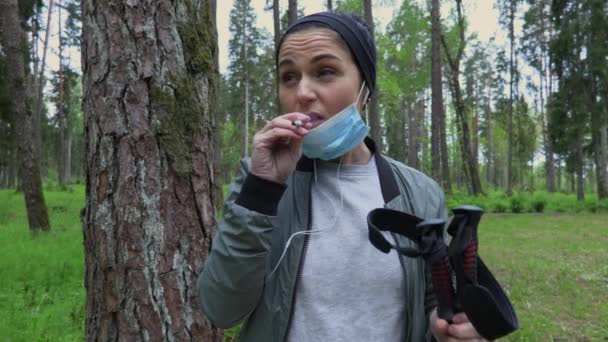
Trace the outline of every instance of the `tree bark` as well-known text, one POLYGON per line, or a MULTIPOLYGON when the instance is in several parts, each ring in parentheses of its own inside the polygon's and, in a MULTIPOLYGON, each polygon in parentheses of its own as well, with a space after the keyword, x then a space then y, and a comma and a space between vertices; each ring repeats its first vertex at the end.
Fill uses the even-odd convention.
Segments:
POLYGON ((36 158, 40 164, 39 168, 42 170, 44 166, 42 157, 41 127, 43 92, 46 80, 45 75, 46 56, 47 54, 52 15, 53 4, 54 0, 49 0, 47 20, 45 32, 45 36, 42 59, 40 66, 40 73, 37 79, 38 82, 36 92, 36 103, 35 107, 33 128, 34 130, 34 140, 35 146, 34 153, 36 153, 36 158))
POLYGON ((327 0, 327 7, 328 11, 332 11, 333 9, 333 5, 332 0, 327 0))
POLYGON ((85 254, 86 321, 85 334, 87 341, 222 341, 221 331, 212 327, 204 317, 197 301, 196 279, 209 250, 216 222, 214 182, 214 134, 211 124, 217 96, 217 72, 214 61, 217 45, 211 22, 211 6, 209 0, 161 0, 154 2, 104 2, 84 0, 82 5, 83 23, 83 107, 85 118, 86 206, 82 214, 85 254))
POLYGON ((63 64, 63 52, 61 18, 61 7, 58 7, 59 55, 59 67, 58 76, 59 80, 58 93, 57 115, 59 128, 60 149, 58 165, 58 182, 61 187, 65 187, 67 182, 69 181, 67 173, 69 172, 69 151, 67 150, 69 137, 67 114, 64 110, 64 87, 63 64))
POLYGON ((41 183, 39 163, 36 159, 34 139, 33 114, 28 104, 30 102, 25 91, 26 81, 25 77, 24 50, 24 33, 21 28, 20 19, 17 0, 0 0, 0 12, 2 16, 2 43, 6 59, 6 65, 8 77, 10 97, 12 101, 13 114, 15 126, 15 140, 17 147, 17 157, 19 161, 19 172, 24 194, 30 231, 33 235, 40 231, 50 231, 50 226, 41 183))
MULTIPOLYGON (((367 110, 369 111, 369 116, 370 122, 368 123, 370 126, 370 133, 371 137, 376 143, 378 150, 381 151, 383 150, 382 143, 382 136, 379 117, 379 111, 378 100, 379 90, 378 83, 376 83, 376 87, 373 94, 371 94, 367 110)), ((363 0, 365 20, 370 29, 372 37, 374 37, 374 26, 372 8, 371 4, 371 0, 363 0)))
MULTIPOLYGON (((281 31, 280 4, 280 0, 273 0, 273 11, 274 33, 274 39, 275 55, 278 55, 278 48, 280 40, 281 35, 281 31)), ((277 114, 282 113, 279 98, 279 72, 278 68, 274 68, 275 70, 276 99, 277 107, 277 114)))
POLYGON ((465 45, 464 20, 462 1, 456 0, 458 18, 459 34, 459 44, 456 56, 452 56, 448 49, 444 36, 441 37, 442 43, 450 69, 450 87, 454 101, 455 109, 458 119, 458 130, 460 138, 460 144, 465 174, 469 184, 469 188, 472 195, 483 194, 477 162, 474 158, 470 138, 470 133, 467 121, 466 108, 462 95, 459 78, 460 71, 459 68, 465 45))
POLYGON ((443 105, 442 114, 439 119, 440 131, 441 162, 442 168, 442 185, 444 190, 447 194, 451 194, 452 190, 451 179, 449 169, 449 157, 447 144, 446 129, 446 113, 445 108, 443 105))
POLYGON ((415 169, 419 169, 418 146, 419 145, 418 140, 419 131, 418 126, 420 124, 415 117, 414 104, 408 102, 407 107, 408 135, 408 165, 415 169))
POLYGON ((601 117, 606 115, 607 113, 603 112, 597 105, 598 109, 592 115, 592 128, 593 152, 596 171, 597 189, 598 199, 604 199, 608 198, 608 119, 601 117))
POLYGON ((440 119, 443 114, 443 101, 440 47, 441 33, 439 9, 439 0, 432 0, 431 14, 432 22, 431 67, 431 86, 432 90, 431 121, 431 159, 432 177, 439 182, 444 183, 441 173, 440 131, 440 119))
POLYGON ((297 19, 298 14, 297 13, 297 0, 289 0, 288 5, 288 26, 291 26, 297 19))
POLYGON ((510 11, 509 14, 509 28, 510 50, 509 71, 510 75, 509 86, 509 102, 508 125, 508 154, 507 177, 507 195, 512 196, 512 186, 513 177, 512 173, 513 151, 513 146, 514 142, 513 137, 513 94, 514 88, 513 84, 514 74, 513 66, 514 54, 514 14, 515 16, 514 0, 509 0, 510 11))
POLYGON ((581 201, 584 200, 584 170, 583 147, 582 145, 583 143, 580 137, 577 142, 576 151, 576 186, 577 200, 581 201))
MULTIPOLYGON (((213 132, 216 132, 213 137, 214 143, 213 163, 216 167, 213 168, 213 179, 215 198, 215 204, 216 210, 219 210, 224 202, 221 178, 222 177, 221 162, 222 134, 224 119, 224 113, 218 109, 217 103, 213 110, 212 121, 212 128, 213 132)), ((216 38, 218 37, 216 17, 217 13, 217 0, 210 0, 212 28, 213 33, 216 38)), ((220 88, 219 53, 214 53, 214 63, 216 82, 216 94, 220 94, 221 92, 220 88)))

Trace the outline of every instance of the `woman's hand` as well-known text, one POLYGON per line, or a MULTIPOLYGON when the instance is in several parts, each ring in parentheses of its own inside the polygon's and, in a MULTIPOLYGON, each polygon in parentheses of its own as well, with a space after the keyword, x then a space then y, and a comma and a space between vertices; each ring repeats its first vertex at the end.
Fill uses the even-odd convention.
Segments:
POLYGON ((261 178, 279 183, 285 183, 287 179, 295 169, 298 160, 300 159, 302 139, 308 132, 310 117, 301 113, 289 113, 275 118, 267 123, 264 128, 255 135, 253 141, 253 149, 251 163, 251 173, 261 178), (300 120, 303 124, 300 128, 291 124, 296 120, 300 120))
POLYGON ((431 314, 430 318, 431 330, 433 334, 438 342, 475 341, 487 341, 482 337, 481 337, 467 317, 465 313, 462 312, 455 315, 454 316, 451 324, 444 320, 437 317, 436 308, 431 314))

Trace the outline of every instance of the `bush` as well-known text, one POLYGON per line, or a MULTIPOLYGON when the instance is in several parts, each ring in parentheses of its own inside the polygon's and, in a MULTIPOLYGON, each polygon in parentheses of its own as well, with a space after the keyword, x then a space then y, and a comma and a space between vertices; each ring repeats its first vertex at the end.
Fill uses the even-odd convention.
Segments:
POLYGON ((494 212, 498 213, 502 213, 506 212, 508 207, 506 203, 504 201, 500 200, 494 203, 494 212))
POLYGON ((535 196, 533 197, 531 205, 533 210, 538 213, 542 213, 544 210, 547 204, 547 200, 544 195, 545 194, 535 194, 535 196))
POLYGON ((511 211, 514 213, 519 213, 523 212, 525 207, 524 202, 522 197, 518 195, 512 197, 510 201, 511 211))

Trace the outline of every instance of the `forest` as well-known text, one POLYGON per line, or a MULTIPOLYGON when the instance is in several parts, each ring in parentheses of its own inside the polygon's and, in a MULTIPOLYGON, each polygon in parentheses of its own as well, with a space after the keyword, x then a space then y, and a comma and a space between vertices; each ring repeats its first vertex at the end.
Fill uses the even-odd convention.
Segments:
MULTIPOLYGON (((253 136, 271 119, 282 113, 279 105, 275 51, 282 34, 300 16, 310 13, 308 0, 264 0, 262 12, 254 8, 254 0, 163 0, 153 1, 0 0, 0 195, 15 202, 0 204, 0 227, 21 214, 27 239, 76 227, 81 270, 76 272, 82 297, 73 323, 87 339, 137 335, 127 324, 169 340, 188 340, 197 335, 205 340, 221 341, 223 333, 208 325, 196 309, 196 291, 187 291, 206 257, 228 188, 238 171, 239 159, 250 156, 253 136), (57 204, 58 193, 80 199, 74 208, 57 204), (217 31, 222 24, 228 28, 227 44, 221 46, 217 31), (69 224, 54 224, 55 215, 70 212, 69 224), (272 30, 267 29, 258 18, 272 12, 272 30), (219 17, 218 6, 229 11, 229 17, 219 17), (149 295, 134 283, 155 293, 149 305, 149 295), (118 313, 110 319, 99 319, 107 312, 118 313), (220 61, 224 49, 228 60, 220 61), (171 332, 164 327, 174 322, 171 332)), ((379 144, 382 153, 432 177, 446 192, 449 208, 469 202, 493 213, 602 213, 608 212, 608 3, 604 0, 506 0, 493 3, 499 19, 489 40, 471 29, 469 13, 476 0, 325 0, 321 9, 355 13, 372 28, 378 52, 378 85, 365 114, 371 137, 379 144), (384 23, 376 14, 391 9, 391 19, 384 23)), ((586 337, 601 337, 601 323, 593 323, 586 337)), ((598 239, 606 241, 605 227, 596 226, 598 239)), ((556 335, 548 332, 544 335, 520 335, 522 340, 556 335)), ((575 323, 565 335, 577 336, 575 323)), ((608 270, 604 267, 599 279, 608 279, 608 270)), ((591 263, 606 261, 595 254, 591 263)))

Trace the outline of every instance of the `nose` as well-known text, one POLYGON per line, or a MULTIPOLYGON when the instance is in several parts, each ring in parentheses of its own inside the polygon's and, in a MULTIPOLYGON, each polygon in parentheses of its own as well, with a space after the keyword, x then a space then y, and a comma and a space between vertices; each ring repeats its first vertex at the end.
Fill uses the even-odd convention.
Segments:
POLYGON ((313 81, 308 78, 303 77, 298 84, 297 92, 296 95, 298 103, 305 109, 312 101, 316 100, 316 93, 313 81))

